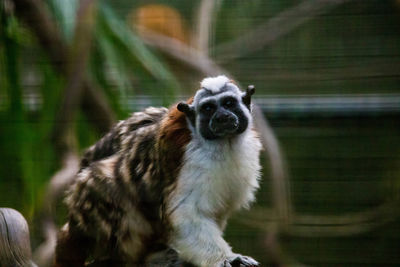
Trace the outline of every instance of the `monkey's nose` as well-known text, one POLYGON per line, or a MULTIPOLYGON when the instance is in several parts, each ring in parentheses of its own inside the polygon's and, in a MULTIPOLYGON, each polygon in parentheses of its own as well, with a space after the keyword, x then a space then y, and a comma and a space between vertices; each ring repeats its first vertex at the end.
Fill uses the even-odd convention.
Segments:
POLYGON ((209 125, 212 132, 217 135, 221 136, 235 132, 238 127, 238 121, 237 117, 227 112, 222 112, 215 114, 215 115, 211 120, 209 125))
POLYGON ((227 113, 221 113, 219 114, 215 117, 215 121, 218 123, 223 123, 228 122, 234 118, 227 113))

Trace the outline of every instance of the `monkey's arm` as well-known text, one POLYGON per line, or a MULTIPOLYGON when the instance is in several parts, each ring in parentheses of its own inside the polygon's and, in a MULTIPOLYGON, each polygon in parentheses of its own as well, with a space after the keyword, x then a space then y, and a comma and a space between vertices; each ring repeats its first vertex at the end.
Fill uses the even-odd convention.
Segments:
POLYGON ((177 250, 181 258, 194 264, 197 266, 228 267, 232 266, 235 263, 239 263, 245 266, 258 266, 258 263, 254 260, 252 258, 233 253, 230 246, 222 237, 222 231, 216 222, 204 214, 197 211, 194 212, 192 207, 188 205, 181 205, 178 209, 174 211, 173 218, 174 236, 173 234, 172 244, 173 248, 177 250))
POLYGON ((233 255, 230 247, 222 237, 222 232, 218 227, 216 223, 210 219, 197 212, 192 211, 193 207, 182 205, 174 212, 172 221, 174 232, 172 242, 173 247, 177 250, 181 258, 199 266, 224 266, 223 263, 228 257, 233 255))

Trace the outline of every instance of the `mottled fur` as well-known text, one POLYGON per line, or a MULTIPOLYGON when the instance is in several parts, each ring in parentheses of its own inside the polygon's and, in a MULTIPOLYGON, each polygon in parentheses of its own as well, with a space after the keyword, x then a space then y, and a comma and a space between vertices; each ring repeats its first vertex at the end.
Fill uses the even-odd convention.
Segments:
MULTIPOLYGON (((69 191, 66 201, 68 207, 70 219, 68 225, 62 230, 60 235, 76 236, 79 241, 85 240, 85 250, 89 250, 84 257, 94 253, 93 257, 99 257, 128 256, 125 260, 139 262, 143 262, 149 253, 162 249, 167 242, 170 222, 164 215, 165 197, 173 187, 177 171, 181 164, 184 148, 190 139, 190 133, 187 128, 185 116, 174 107, 169 110, 162 108, 149 108, 142 112, 134 113, 129 119, 120 122, 106 135, 86 152, 81 163, 81 169, 77 176, 77 180, 69 191), (116 252, 109 255, 110 248, 116 252)), ((67 266, 69 258, 63 256, 63 238, 59 238, 58 251, 58 259, 67 266)), ((70 242, 65 242, 68 247, 70 242)), ((80 250, 84 250, 77 244, 80 250)))
MULTIPOLYGON (((248 266, 255 266, 256 262, 250 258, 234 254, 222 237, 222 232, 226 224, 226 220, 233 211, 246 206, 254 199, 254 191, 258 187, 259 167, 258 159, 261 146, 256 133, 253 128, 249 109, 242 102, 240 104, 249 120, 247 129, 239 135, 228 139, 206 140, 195 129, 194 120, 178 110, 176 105, 169 109, 161 108, 149 108, 142 112, 135 113, 128 119, 120 122, 106 135, 85 153, 76 181, 68 192, 66 200, 69 212, 69 221, 60 232, 56 252, 56 266, 82 266, 88 258, 121 260, 142 266, 149 256, 172 247, 183 259, 201 266, 228 266, 234 259, 239 258, 241 262, 248 262, 248 266)), ((218 87, 225 92, 229 82, 219 76, 217 84, 213 84, 212 78, 202 83, 212 86, 211 94, 218 94, 218 87)), ((194 102, 192 97, 188 104, 194 102)), ((202 93, 210 96, 206 91, 202 93)))

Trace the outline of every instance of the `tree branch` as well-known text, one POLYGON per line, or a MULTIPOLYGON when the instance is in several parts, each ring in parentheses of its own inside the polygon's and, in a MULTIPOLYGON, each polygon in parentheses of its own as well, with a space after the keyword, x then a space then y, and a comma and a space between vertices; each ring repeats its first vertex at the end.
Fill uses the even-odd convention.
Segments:
POLYGON ((7 208, 0 208, 0 266, 30 267, 37 267, 32 261, 30 242, 29 230, 28 225, 24 217, 20 213, 13 209, 7 208))
POLYGON ((92 31, 95 21, 95 0, 82 0, 79 7, 74 39, 70 49, 65 45, 58 30, 55 26, 47 9, 43 2, 39 0, 13 0, 17 14, 34 33, 43 49, 47 53, 53 67, 65 78, 67 82, 63 92, 61 108, 57 116, 52 135, 55 147, 59 154, 62 162, 62 168, 51 179, 46 192, 46 200, 42 208, 42 224, 45 240, 34 253, 35 260, 42 266, 49 266, 54 255, 57 228, 54 222, 54 204, 68 185, 72 182, 79 167, 79 159, 76 153, 75 138, 73 131, 73 123, 79 104, 90 120, 101 133, 109 130, 114 122, 113 112, 102 94, 89 81, 86 76, 86 68, 88 57, 90 53, 92 31))
POLYGON ((95 24, 95 17, 96 9, 94 0, 81 0, 80 3, 77 14, 77 21, 73 41, 71 46, 68 52, 69 56, 67 57, 68 61, 66 62, 67 68, 66 87, 64 88, 61 100, 62 101, 59 112, 57 114, 56 122, 53 131, 52 137, 56 148, 61 155, 70 150, 75 148, 73 129, 73 126, 78 108, 81 102, 81 98, 86 70, 87 63, 90 52, 92 37, 92 30, 95 24))
POLYGON ((283 36, 288 34, 315 17, 328 12, 339 5, 347 2, 351 0, 304 0, 301 3, 294 7, 288 8, 264 24, 260 25, 255 29, 234 40, 217 46, 214 50, 214 54, 216 55, 219 62, 228 61, 242 57, 248 54, 253 53, 269 45, 283 36))
POLYGON ((143 40, 146 44, 156 48, 171 57, 181 62, 198 71, 204 75, 208 76, 212 76, 224 73, 229 76, 226 70, 223 69, 219 66, 210 58, 206 55, 200 51, 185 44, 177 40, 151 31, 146 29, 141 29, 143 40))
POLYGON ((205 55, 209 54, 210 39, 213 23, 215 20, 217 9, 219 4, 219 0, 201 0, 200 7, 197 15, 196 28, 195 36, 193 37, 195 40, 195 46, 199 51, 205 55))
MULTIPOLYGON (((377 207, 364 211, 349 213, 341 215, 316 215, 294 214, 291 219, 291 223, 282 228, 282 232, 290 236, 311 237, 326 237, 349 236, 367 232, 398 219, 400 215, 399 202, 395 200, 391 200, 377 207)), ((245 216, 235 217, 236 221, 253 228, 268 232, 275 226, 278 219, 273 210, 259 207, 260 208, 253 208, 251 211, 245 212, 245 216)))
MULTIPOLYGON (((47 53, 49 59, 54 68, 64 77, 68 77, 68 65, 66 64, 68 56, 68 49, 61 37, 61 35, 55 25, 43 1, 39 0, 11 0, 14 4, 17 16, 26 24, 36 36, 44 52, 47 53)), ((115 116, 107 101, 101 91, 93 86, 85 75, 82 82, 83 86, 83 98, 81 102, 82 109, 87 116, 98 130, 102 132, 105 132, 111 128, 115 121, 115 116)))
POLYGON ((273 204, 277 214, 280 225, 284 224, 286 225, 290 223, 290 216, 292 212, 292 206, 290 196, 290 191, 289 180, 286 171, 286 166, 278 141, 273 132, 266 119, 265 119, 261 110, 257 105, 253 105, 253 112, 255 119, 255 125, 260 134, 260 137, 264 148, 267 152, 269 162, 266 163, 270 165, 273 191, 273 204))

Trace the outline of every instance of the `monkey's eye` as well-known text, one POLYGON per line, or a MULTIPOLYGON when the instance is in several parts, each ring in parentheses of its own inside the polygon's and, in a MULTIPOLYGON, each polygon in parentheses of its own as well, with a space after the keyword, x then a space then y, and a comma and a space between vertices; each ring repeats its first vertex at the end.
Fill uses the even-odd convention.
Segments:
POLYGON ((216 107, 214 104, 210 103, 206 103, 201 106, 201 111, 205 113, 210 113, 214 111, 216 107))
POLYGON ((224 98, 222 105, 226 108, 231 108, 235 106, 237 102, 238 101, 234 98, 226 98, 225 100, 224 98))

